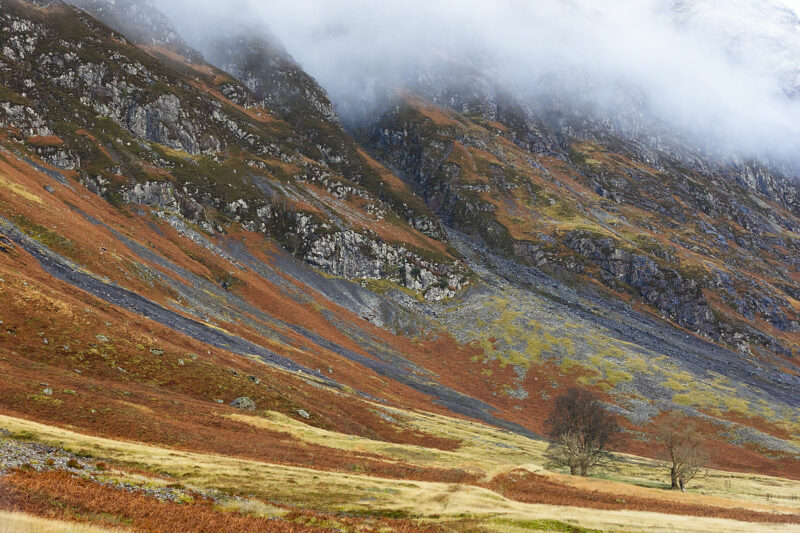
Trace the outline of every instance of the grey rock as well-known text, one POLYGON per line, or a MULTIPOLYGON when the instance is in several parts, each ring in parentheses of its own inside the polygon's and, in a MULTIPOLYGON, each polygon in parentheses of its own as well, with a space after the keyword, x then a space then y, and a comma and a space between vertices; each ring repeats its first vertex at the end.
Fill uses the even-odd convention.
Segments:
POLYGON ((255 410, 256 406, 255 402, 249 397, 239 397, 229 404, 230 406, 238 409, 251 410, 255 410))

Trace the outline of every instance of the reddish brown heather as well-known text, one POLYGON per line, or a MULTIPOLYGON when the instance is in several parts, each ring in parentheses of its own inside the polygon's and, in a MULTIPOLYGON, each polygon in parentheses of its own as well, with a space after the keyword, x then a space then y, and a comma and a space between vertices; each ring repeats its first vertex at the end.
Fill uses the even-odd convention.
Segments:
MULTIPOLYGON (((356 471, 374 476, 427 481, 468 482, 476 480, 475 475, 462 470, 421 467, 401 462, 387 461, 377 455, 366 452, 346 451, 303 442, 286 433, 256 427, 224 417, 234 409, 133 382, 117 383, 110 380, 90 380, 29 362, 19 356, 11 355, 0 360, 0 371, 16 377, 0 389, 0 408, 4 414, 83 431, 92 434, 116 439, 131 440, 189 451, 215 453, 267 462, 346 472, 356 471), (51 396, 37 394, 43 387, 38 383, 46 383, 55 393, 51 396), (78 390, 74 394, 62 392, 78 390)), ((425 445, 426 436, 420 433, 415 440, 425 445)))
POLYGON ((706 505, 696 505, 663 499, 647 498, 628 495, 622 497, 609 493, 568 486, 541 475, 531 473, 525 470, 519 469, 495 477, 488 483, 482 485, 507 497, 521 502, 571 506, 610 510, 628 510, 647 511, 678 515, 723 518, 751 522, 800 524, 800 514, 784 514, 754 511, 736 508, 706 505))
POLYGON ((19 511, 55 519, 94 523, 103 526, 133 528, 142 532, 189 531, 200 533, 261 533, 265 531, 283 533, 331 531, 312 524, 327 523, 334 524, 343 529, 370 532, 388 529, 399 532, 434 531, 439 530, 412 521, 381 518, 356 518, 327 515, 304 511, 293 511, 279 519, 243 515, 237 512, 227 512, 217 509, 212 502, 198 496, 193 503, 164 502, 152 497, 113 488, 61 472, 42 473, 18 472, 0 479, 0 509, 19 511))
MULTIPOLYGON (((346 470, 362 468, 377 475, 403 475, 413 466, 388 464, 376 457, 302 446, 305 453, 295 453, 300 443, 289 436, 254 428, 221 417, 232 410, 212 402, 219 397, 226 403, 239 396, 252 396, 259 408, 281 412, 298 419, 298 408, 313 413, 309 425, 386 441, 452 450, 460 443, 398 426, 382 419, 371 406, 354 397, 321 390, 303 381, 224 351, 205 352, 208 347, 149 320, 107 304, 46 274, 28 254, 15 248, 0 254, 0 272, 6 281, 0 288, 0 314, 6 322, 0 332, 0 367, 9 385, 0 389, 0 411, 111 438, 122 438, 198 451, 212 451, 265 460, 346 470), (75 395, 40 396, 43 381, 56 391, 75 390, 75 395), (110 345, 101 345, 93 334, 110 332, 104 322, 113 323, 110 345), (201 360, 181 366, 177 361, 188 353, 201 354, 201 360), (258 376, 264 385, 258 387, 243 378, 247 374, 258 376), (163 357, 151 354, 147 348, 155 346, 165 350, 163 357)), ((40 199, 44 206, 10 189, 1 191, 0 214, 10 217, 22 216, 34 232, 44 227, 66 240, 53 243, 54 248, 89 269, 166 306, 174 296, 167 287, 140 281, 131 265, 142 261, 104 228, 85 221, 70 205, 95 216, 194 274, 215 282, 221 274, 233 271, 247 289, 233 289, 248 302, 280 320, 299 325, 356 352, 370 356, 319 311, 321 307, 436 374, 438 382, 474 396, 498 408, 501 416, 540 433, 552 400, 541 399, 549 382, 568 388, 582 376, 549 364, 534 365, 523 384, 531 396, 523 403, 501 392, 515 377, 511 365, 481 362, 479 348, 460 344, 442 331, 424 340, 408 340, 376 327, 284 274, 279 275, 312 298, 313 304, 294 301, 282 289, 247 270, 239 271, 234 265, 179 235, 170 225, 143 217, 126 215, 73 182, 75 191, 58 186, 55 195, 41 193, 43 184, 53 180, 14 159, 0 159, 0 173, 40 199)), ((275 344, 269 348, 312 368, 334 368, 337 381, 401 407, 454 415, 431 398, 311 343, 293 331, 281 331, 291 339, 291 346, 275 344)), ((800 462, 791 458, 771 459, 753 450, 717 443, 713 466, 732 470, 751 471, 800 479, 800 462)), ((270 264, 275 248, 263 236, 233 229, 229 237, 243 241, 256 257, 270 264)), ((224 323, 223 328, 259 344, 269 342, 250 326, 224 323)), ((649 444, 626 438, 617 449, 653 457, 655 452, 649 444)), ((457 479, 464 473, 414 469, 409 475, 422 479, 440 478, 457 479)), ((752 421, 774 435, 780 429, 752 421)), ((183 282, 154 263, 147 265, 183 282)), ((715 435, 718 428, 710 426, 708 435, 715 435)))

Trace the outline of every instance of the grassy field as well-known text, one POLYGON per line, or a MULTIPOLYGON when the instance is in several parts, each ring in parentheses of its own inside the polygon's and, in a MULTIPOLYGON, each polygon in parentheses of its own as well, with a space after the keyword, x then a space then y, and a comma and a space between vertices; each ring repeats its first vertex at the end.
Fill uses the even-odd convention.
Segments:
MULTIPOLYGON (((409 445, 401 445, 372 440, 311 427, 278 413, 270 413, 263 417, 240 415, 232 415, 235 419, 258 426, 289 433, 304 441, 345 450, 371 452, 395 460, 423 466, 464 469, 479 474, 486 479, 515 468, 523 468, 532 472, 544 472, 546 442, 527 438, 480 424, 433 414, 406 411, 377 406, 414 429, 440 436, 459 440, 464 444, 456 451, 444 451, 409 445)), ((691 498, 710 502, 716 505, 728 503, 738 506, 746 505, 754 509, 762 509, 762 504, 769 502, 791 509, 800 509, 800 482, 776 477, 714 470, 708 470, 702 478, 693 483, 691 498), (726 498, 735 498, 735 502, 727 502, 726 498)), ((614 454, 614 462, 597 470, 596 477, 591 479, 591 489, 622 494, 635 494, 686 499, 685 495, 658 490, 666 486, 668 468, 665 463, 628 454, 614 454)), ((547 473, 564 482, 586 488, 585 480, 552 472, 547 473)))
MULTIPOLYGON (((107 533, 112 530, 102 528, 91 525, 74 523, 55 520, 50 520, 22 513, 6 512, 0 510, 0 533, 107 533)), ((121 529, 114 529, 113 531, 117 532, 126 531, 121 529)))
MULTIPOLYGON (((800 531, 800 526, 750 523, 717 518, 667 515, 646 511, 589 509, 572 506, 532 504, 514 501, 482 486, 376 478, 355 473, 330 472, 175 450, 90 436, 12 417, 0 416, 0 426, 16 436, 60 447, 75 453, 135 468, 170 477, 169 481, 152 478, 152 484, 179 482, 188 488, 211 489, 315 511, 398 516, 413 516, 453 530, 518 531, 543 530, 557 523, 604 531, 800 531)), ((684 494, 653 488, 663 477, 663 464, 632 456, 619 456, 616 466, 599 472, 604 479, 581 479, 543 470, 543 443, 478 424, 436 415, 391 409, 390 414, 410 427, 462 440, 465 445, 453 452, 380 442, 313 428, 276 413, 262 418, 237 415, 240 420, 285 431, 308 442, 318 442, 334 448, 375 453, 388 458, 421 465, 464 468, 481 473, 486 480, 499 473, 519 468, 541 473, 573 487, 614 494, 620 498, 633 497, 657 498, 665 502, 678 502, 774 512, 797 512, 800 482, 770 477, 711 471, 691 493, 684 494), (763 496, 768 493, 774 496, 768 503, 763 496)), ((240 510, 235 504, 228 510, 240 510)))

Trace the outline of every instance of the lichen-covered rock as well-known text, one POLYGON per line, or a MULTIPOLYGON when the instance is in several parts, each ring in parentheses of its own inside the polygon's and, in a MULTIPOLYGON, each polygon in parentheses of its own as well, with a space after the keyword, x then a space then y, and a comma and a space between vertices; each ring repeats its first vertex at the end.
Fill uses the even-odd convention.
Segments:
POLYGON ((618 283, 625 283, 636 289, 645 301, 679 324, 691 330, 713 338, 719 338, 715 317, 702 292, 702 286, 706 280, 686 279, 677 271, 670 267, 661 265, 648 257, 631 253, 621 248, 611 238, 599 238, 585 231, 572 231, 565 236, 564 243, 587 260, 601 268, 600 279, 616 288, 618 283))
POLYGON ((249 410, 256 410, 256 404, 251 398, 247 397, 239 397, 230 403, 230 406, 238 409, 249 410))

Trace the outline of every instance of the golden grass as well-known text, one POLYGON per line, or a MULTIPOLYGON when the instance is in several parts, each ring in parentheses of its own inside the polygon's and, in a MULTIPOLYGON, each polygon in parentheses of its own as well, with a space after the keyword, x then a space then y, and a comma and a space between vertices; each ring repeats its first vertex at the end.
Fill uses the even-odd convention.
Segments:
MULTIPOLYGON (((395 418, 402 420, 413 428, 438 436, 461 440, 464 446, 454 452, 442 452, 456 457, 468 457, 475 465, 481 465, 488 477, 515 468, 524 468, 532 472, 544 473, 546 442, 538 441, 485 425, 434 414, 414 412, 380 406, 395 418)), ((710 496, 735 499, 737 505, 760 509, 768 494, 772 503, 795 509, 800 508, 800 481, 764 475, 723 471, 710 469, 703 478, 694 482, 690 488, 695 497, 710 496)), ((628 454, 614 453, 615 463, 596 469, 596 475, 616 484, 612 491, 622 490, 626 486, 637 486, 643 490, 652 490, 650 496, 662 496, 665 491, 645 488, 664 486, 668 470, 664 462, 628 454)), ((603 481, 591 478, 583 481, 590 483, 603 481)), ((571 476, 564 476, 565 480, 576 480, 571 476)), ((720 502, 708 502, 715 506, 720 502)), ((602 487, 592 486, 597 491, 602 487)))
MULTIPOLYGON (((89 436, 33 422, 0 415, 0 426, 17 434, 24 433, 28 438, 65 449, 77 454, 90 456, 137 467, 174 477, 187 486, 204 489, 217 489, 234 494, 251 494, 261 498, 290 502, 294 505, 332 510, 402 509, 411 512, 428 499, 442 501, 441 495, 450 493, 456 485, 384 479, 355 474, 326 472, 305 468, 272 464, 217 455, 179 451, 136 443, 89 436)), ((487 494, 490 500, 503 498, 485 489, 465 487, 466 491, 487 494)))
MULTIPOLYGON (((481 424, 425 413, 414 413, 393 409, 387 409, 393 417, 400 418, 413 429, 434 433, 438 436, 459 440, 464 444, 456 451, 446 451, 413 445, 384 442, 325 430, 307 425, 276 412, 268 412, 263 417, 235 414, 230 418, 255 426, 288 433, 304 441, 343 450, 374 453, 392 460, 401 461, 421 466, 448 468, 457 468, 481 474, 487 479, 516 466, 524 466, 533 471, 541 470, 540 466, 530 463, 534 459, 541 460, 546 446, 544 442, 520 437, 481 424)), ((376 405, 377 410, 387 408, 376 405)))
MULTIPOLYGON (((376 409, 383 409, 412 428, 437 436, 460 440, 463 444, 459 449, 451 452, 410 445, 398 445, 314 428, 278 413, 269 413, 262 417, 243 415, 232 415, 235 419, 255 426, 288 433, 304 441, 350 451, 367 451, 395 460, 423 466, 446 468, 459 468, 484 475, 485 479, 516 468, 524 468, 532 472, 547 474, 543 455, 547 444, 481 424, 428 413, 413 412, 376 405, 376 409)), ((779 507, 785 510, 800 508, 800 482, 792 480, 762 475, 709 470, 703 478, 696 480, 691 488, 691 497, 658 489, 666 483, 668 469, 663 462, 626 454, 614 454, 616 461, 595 471, 601 478, 584 479, 550 473, 558 477, 559 481, 589 489, 621 494, 628 493, 643 497, 680 499, 713 505, 746 507, 755 510, 767 510, 779 507)))
MULTIPOLYGON (((317 471, 312 469, 271 464, 216 455, 187 452, 90 436, 25 420, 0 415, 0 426, 18 434, 23 433, 32 439, 79 453, 172 476, 189 488, 216 489, 235 494, 251 494, 258 498, 287 502, 296 506, 328 511, 380 512, 399 511, 432 519, 446 525, 470 516, 497 531, 515 531, 517 526, 492 521, 498 518, 513 520, 553 519, 584 527, 609 531, 800 531, 799 527, 752 524, 720 519, 685 517, 638 511, 611 511, 522 503, 507 499, 487 489, 468 485, 384 479, 355 474, 317 471)), ((544 443, 476 423, 431 414, 387 409, 391 415, 410 427, 465 441, 461 449, 451 452, 374 441, 310 427, 279 414, 270 414, 263 419, 235 414, 236 419, 289 432, 309 442, 323 442, 328 446, 349 450, 362 450, 417 464, 477 467, 489 476, 507 469, 521 467, 543 473, 542 458, 544 443)), ((787 510, 787 506, 769 505, 756 502, 763 491, 785 496, 800 493, 800 482, 760 476, 712 472, 703 482, 703 491, 714 496, 674 493, 621 483, 626 478, 635 483, 646 483, 657 474, 661 480, 664 474, 657 462, 632 456, 619 456, 625 460, 605 473, 616 480, 579 479, 549 473, 563 482, 582 484, 591 489, 623 494, 628 491, 640 496, 676 498, 700 504, 739 506, 757 510, 787 510)))
POLYGON ((290 512, 285 509, 256 500, 246 499, 232 499, 219 504, 216 508, 223 512, 236 512, 248 516, 277 518, 282 517, 290 512))
POLYGON ((8 180, 1 176, 0 177, 0 188, 5 188, 9 190, 13 193, 29 201, 32 201, 38 204, 43 204, 43 200, 38 196, 32 193, 25 187, 17 183, 8 180))
POLYGON ((106 529, 90 525, 59 521, 46 519, 22 513, 0 511, 0 533, 99 533, 120 532, 129 531, 126 529, 106 529))
POLYGON ((537 531, 537 528, 526 528, 523 523, 543 517, 590 530, 661 533, 688 533, 692 532, 727 533, 795 532, 800 531, 800 527, 793 525, 761 524, 747 523, 724 519, 690 517, 686 516, 665 515, 658 513, 634 511, 609 511, 553 506, 537 505, 539 513, 535 516, 510 513, 481 524, 485 530, 501 533, 516 533, 537 531))

